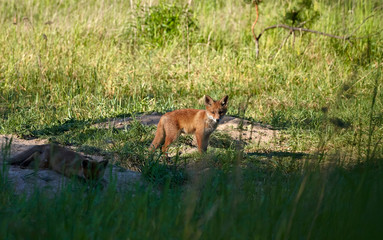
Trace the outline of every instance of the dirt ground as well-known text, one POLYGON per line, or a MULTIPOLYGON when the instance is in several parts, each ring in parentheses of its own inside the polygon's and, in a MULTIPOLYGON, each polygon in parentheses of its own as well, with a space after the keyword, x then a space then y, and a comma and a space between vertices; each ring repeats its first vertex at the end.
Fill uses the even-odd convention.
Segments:
MULTIPOLYGON (((66 177, 50 170, 40 170, 36 172, 31 169, 22 169, 16 166, 7 166, 8 170, 8 181, 12 183, 15 188, 15 193, 20 193, 24 192, 29 193, 33 190, 36 185, 41 189, 44 189, 53 194, 59 190, 63 182, 68 181, 66 177)), ((267 126, 230 116, 225 116, 216 131, 228 134, 232 139, 244 142, 247 144, 255 143, 259 145, 268 145, 277 136, 278 132, 267 126)), ((111 165, 105 174, 104 181, 107 185, 112 177, 117 180, 117 188, 121 191, 134 188, 138 184, 142 184, 143 181, 139 172, 132 171, 124 169, 111 165)), ((28 140, 24 139, 20 139, 15 136, 7 135, 0 135, 0 143, 3 147, 12 137, 12 142, 10 155, 13 156, 35 145, 47 144, 47 140, 34 139, 28 140)), ((113 119, 106 122, 95 124, 96 127, 103 128, 108 128, 112 126, 119 129, 128 127, 133 118, 125 118, 123 119, 113 119)), ((134 118, 145 125, 157 125, 161 116, 161 114, 153 113, 139 116, 134 118)), ((91 156, 99 161, 103 158, 99 156, 91 156)), ((0 161, 1 162, 2 154, 0 154, 0 161)))

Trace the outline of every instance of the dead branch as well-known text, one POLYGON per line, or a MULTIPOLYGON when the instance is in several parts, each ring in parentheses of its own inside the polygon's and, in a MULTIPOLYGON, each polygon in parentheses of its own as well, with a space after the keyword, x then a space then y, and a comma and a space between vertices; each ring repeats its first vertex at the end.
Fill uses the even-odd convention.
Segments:
POLYGON ((356 31, 370 18, 374 16, 376 14, 373 14, 365 18, 359 26, 353 30, 350 34, 343 36, 339 36, 327 33, 309 29, 300 27, 295 27, 283 24, 278 24, 270 26, 262 30, 260 34, 257 36, 255 35, 254 30, 255 23, 257 22, 258 18, 258 8, 256 4, 257 16, 256 20, 254 23, 252 29, 253 35, 256 45, 256 56, 258 59, 259 53, 259 40, 264 33, 269 30, 278 28, 282 28, 287 30, 290 31, 290 35, 292 33, 295 38, 295 32, 307 32, 325 36, 337 39, 349 41, 353 36, 356 31))
POLYGON ((264 33, 268 30, 277 28, 281 28, 289 30, 290 32, 295 34, 296 31, 303 32, 308 32, 325 36, 338 39, 345 40, 349 40, 351 36, 339 36, 322 32, 305 28, 297 27, 293 27, 283 24, 278 24, 266 28, 255 38, 256 46, 256 56, 258 59, 259 53, 259 40, 264 33))

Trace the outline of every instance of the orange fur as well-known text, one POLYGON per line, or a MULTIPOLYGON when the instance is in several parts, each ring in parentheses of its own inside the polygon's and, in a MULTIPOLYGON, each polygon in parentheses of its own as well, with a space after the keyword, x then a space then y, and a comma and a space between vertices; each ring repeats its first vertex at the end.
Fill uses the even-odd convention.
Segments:
POLYGON ((182 109, 169 112, 163 115, 159 121, 154 139, 149 150, 153 151, 163 144, 162 148, 162 152, 166 153, 170 144, 176 140, 181 133, 191 134, 195 135, 199 152, 206 152, 210 135, 216 128, 219 122, 227 112, 227 106, 228 96, 223 97, 221 100, 215 101, 210 96, 205 96, 205 102, 206 110, 188 109, 182 109))

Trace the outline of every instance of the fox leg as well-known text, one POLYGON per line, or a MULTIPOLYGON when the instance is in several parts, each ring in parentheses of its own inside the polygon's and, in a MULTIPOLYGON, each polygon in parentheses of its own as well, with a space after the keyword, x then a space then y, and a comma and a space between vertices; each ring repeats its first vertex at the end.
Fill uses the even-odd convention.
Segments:
POLYGON ((202 152, 206 152, 207 150, 209 140, 209 136, 204 136, 202 140, 202 152))
MULTIPOLYGON (((33 154, 42 152, 48 145, 37 145, 27 150, 12 157, 8 160, 8 163, 12 165, 19 165, 25 161, 28 158, 33 155, 33 154)), ((27 164, 28 162, 24 163, 27 164)), ((30 160, 32 160, 31 158, 30 160)))
POLYGON ((204 136, 203 132, 201 132, 199 131, 195 133, 195 135, 196 139, 199 152, 201 152, 202 153, 207 151, 208 141, 209 136, 204 136))
POLYGON ((165 138, 165 142, 162 147, 162 152, 165 153, 167 152, 169 145, 177 139, 179 134, 175 133, 177 134, 167 134, 165 138))
POLYGON ((176 123, 169 121, 168 120, 164 126, 165 136, 165 142, 162 147, 162 152, 165 153, 167 152, 169 145, 177 139, 181 132, 179 128, 176 123))
POLYGON ((37 159, 39 159, 40 155, 40 152, 36 151, 21 163, 20 164, 20 168, 28 168, 31 164, 33 162, 37 159))

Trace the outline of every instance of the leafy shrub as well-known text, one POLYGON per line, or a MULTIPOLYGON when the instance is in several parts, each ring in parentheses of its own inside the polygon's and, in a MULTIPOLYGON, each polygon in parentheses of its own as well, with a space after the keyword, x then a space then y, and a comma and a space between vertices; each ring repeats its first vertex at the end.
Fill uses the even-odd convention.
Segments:
POLYGON ((318 19, 319 15, 318 11, 314 10, 312 0, 302 0, 296 2, 290 6, 286 10, 283 21, 288 24, 294 26, 300 26, 303 22, 307 25, 314 22, 318 19))
POLYGON ((186 35, 188 31, 193 31, 197 29, 197 20, 193 16, 193 12, 189 8, 172 5, 160 4, 160 5, 151 7, 147 10, 142 10, 142 13, 136 17, 136 22, 129 26, 127 34, 130 38, 134 33, 135 28, 137 32, 137 36, 141 42, 149 42, 158 46, 163 46, 167 42, 179 36, 186 35))

